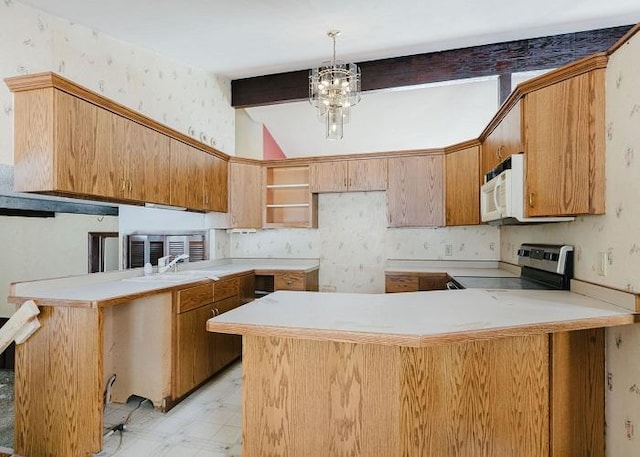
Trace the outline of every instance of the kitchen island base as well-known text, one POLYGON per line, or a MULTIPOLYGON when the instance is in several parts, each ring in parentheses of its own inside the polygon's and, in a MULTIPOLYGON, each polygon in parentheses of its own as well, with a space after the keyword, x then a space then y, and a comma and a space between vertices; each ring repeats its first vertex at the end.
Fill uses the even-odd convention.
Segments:
POLYGON ((539 334, 420 347, 411 347, 312 340, 269 336, 244 335, 243 368, 243 457, 288 456, 324 457, 329 456, 417 456, 553 456, 604 456, 604 332, 602 328, 550 334, 539 334))

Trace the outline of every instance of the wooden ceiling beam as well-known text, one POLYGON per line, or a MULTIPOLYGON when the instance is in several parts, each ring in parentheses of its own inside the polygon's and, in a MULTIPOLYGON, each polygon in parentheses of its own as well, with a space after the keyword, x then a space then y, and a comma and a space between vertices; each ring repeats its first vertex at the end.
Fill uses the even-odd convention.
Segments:
MULTIPOLYGON (((615 44, 633 25, 617 27, 477 46, 465 48, 357 63, 362 70, 362 90, 367 91, 478 77, 509 74, 517 72, 555 68, 591 54, 605 51, 615 44)), ((308 95, 308 69, 290 72, 232 80, 232 106, 239 108, 281 103, 306 99, 308 95)))

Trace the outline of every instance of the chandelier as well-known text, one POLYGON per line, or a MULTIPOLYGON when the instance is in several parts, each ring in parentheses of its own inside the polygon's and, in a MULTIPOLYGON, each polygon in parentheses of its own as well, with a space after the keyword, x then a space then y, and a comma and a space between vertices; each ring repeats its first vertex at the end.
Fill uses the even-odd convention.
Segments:
POLYGON ((336 60, 336 53, 335 49, 336 37, 340 35, 340 31, 332 30, 326 34, 333 40, 333 55, 331 61, 322 62, 320 66, 311 70, 309 74, 309 99, 311 104, 317 108, 319 119, 326 124, 326 139, 343 139, 343 125, 349 122, 350 116, 350 108, 360 101, 361 93, 361 73, 357 65, 336 60))

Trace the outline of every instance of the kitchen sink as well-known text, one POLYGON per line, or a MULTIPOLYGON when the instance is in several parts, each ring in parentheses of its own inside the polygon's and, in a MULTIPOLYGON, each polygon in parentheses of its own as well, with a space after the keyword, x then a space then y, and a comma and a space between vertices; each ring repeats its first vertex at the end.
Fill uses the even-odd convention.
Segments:
POLYGON ((232 273, 230 270, 214 269, 207 270, 202 269, 198 270, 186 270, 175 272, 128 278, 123 279, 123 281, 140 282, 152 283, 155 282, 176 282, 174 283, 182 282, 199 278, 206 278, 214 280, 219 280, 221 275, 222 276, 232 273))
MULTIPOLYGON (((143 276, 128 278, 123 279, 123 281, 132 282, 143 282, 147 283, 162 282, 168 282, 175 283, 187 281, 193 279, 196 275, 186 275, 179 273, 166 273, 162 274, 156 274, 147 276, 143 276)), ((203 278, 207 276, 200 274, 199 276, 203 278)))

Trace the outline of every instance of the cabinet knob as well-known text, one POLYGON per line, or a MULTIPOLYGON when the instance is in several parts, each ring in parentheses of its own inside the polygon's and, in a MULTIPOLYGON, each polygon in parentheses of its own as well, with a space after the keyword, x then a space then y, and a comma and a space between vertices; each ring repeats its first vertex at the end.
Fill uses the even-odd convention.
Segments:
POLYGON ((534 192, 530 192, 529 194, 529 198, 528 199, 529 207, 531 207, 533 208, 535 204, 535 194, 534 192))

